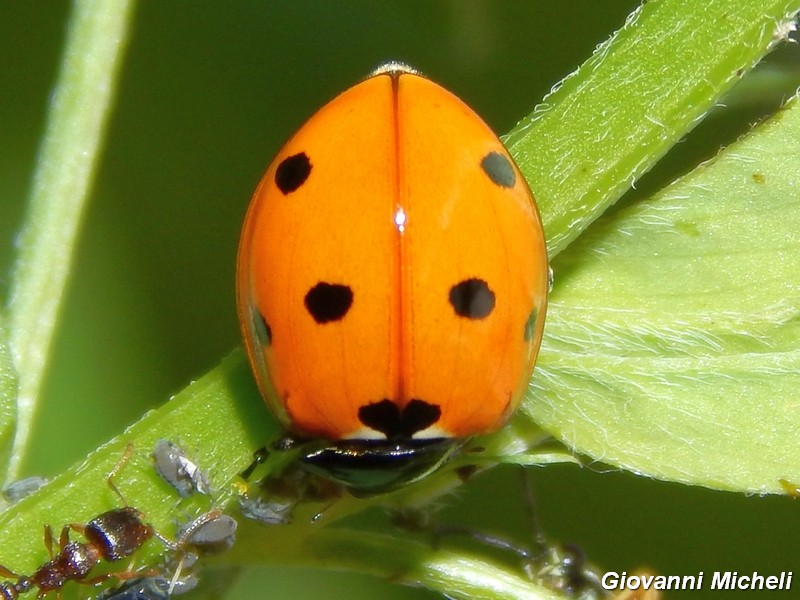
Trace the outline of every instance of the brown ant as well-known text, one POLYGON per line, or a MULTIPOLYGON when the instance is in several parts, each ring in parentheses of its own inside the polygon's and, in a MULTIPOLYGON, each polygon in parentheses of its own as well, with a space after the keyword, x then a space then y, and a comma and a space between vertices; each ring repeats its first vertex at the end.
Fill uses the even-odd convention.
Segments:
POLYGON ((155 536, 171 549, 175 549, 177 545, 158 534, 150 524, 143 522, 143 513, 127 504, 126 500, 113 482, 114 478, 129 460, 133 449, 132 444, 128 444, 121 460, 107 477, 107 484, 126 506, 107 511, 94 518, 84 525, 74 523, 63 526, 58 541, 58 552, 54 554, 52 528, 47 524, 44 528, 44 540, 50 559, 29 576, 19 575, 0 565, 0 575, 17 580, 0 582, 0 600, 17 600, 18 596, 38 587, 37 599, 41 599, 54 590, 60 598, 61 588, 70 580, 90 585, 102 582, 111 577, 121 580, 130 579, 140 575, 130 570, 103 574, 87 580, 91 570, 102 561, 115 562, 132 555, 150 539, 155 536), (69 540, 70 530, 78 533, 86 539, 84 543, 69 540))

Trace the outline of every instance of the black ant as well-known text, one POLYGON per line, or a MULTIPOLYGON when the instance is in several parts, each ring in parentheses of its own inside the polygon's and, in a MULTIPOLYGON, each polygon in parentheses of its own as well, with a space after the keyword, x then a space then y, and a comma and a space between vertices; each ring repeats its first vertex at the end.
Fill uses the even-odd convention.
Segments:
POLYGON ((91 570, 102 561, 115 562, 132 555, 150 539, 155 536, 171 549, 175 549, 177 545, 158 534, 151 525, 143 522, 143 513, 127 504, 126 500, 113 482, 114 478, 130 459, 133 448, 129 443, 121 460, 107 477, 107 484, 126 506, 107 511, 94 518, 84 525, 70 524, 63 526, 58 541, 58 552, 54 554, 52 529, 48 524, 44 528, 44 540, 50 559, 29 576, 19 575, 0 565, 0 575, 16 579, 15 583, 8 580, 0 584, 0 600, 15 600, 21 595, 38 587, 37 599, 43 598, 55 590, 60 598, 60 589, 70 580, 90 585, 102 582, 111 577, 121 580, 133 578, 139 575, 129 570, 103 574, 87 580, 91 570), (86 539, 84 543, 69 540, 70 530, 78 533, 86 539))

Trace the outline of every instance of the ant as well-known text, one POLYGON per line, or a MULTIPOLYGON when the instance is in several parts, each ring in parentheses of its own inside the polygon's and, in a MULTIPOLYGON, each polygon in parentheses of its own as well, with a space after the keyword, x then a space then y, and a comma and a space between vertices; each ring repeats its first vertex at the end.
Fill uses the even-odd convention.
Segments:
POLYGON ((17 580, 0 582, 0 600, 17 600, 18 596, 38 587, 37 599, 43 598, 52 591, 56 591, 59 598, 61 589, 70 579, 90 586, 112 577, 121 580, 131 579, 138 574, 129 570, 103 574, 87 580, 91 570, 102 561, 115 562, 132 555, 150 539, 155 536, 170 549, 175 549, 176 545, 156 532, 153 527, 142 520, 144 515, 137 509, 128 505, 124 497, 114 483, 113 479, 129 460, 133 449, 132 444, 128 444, 121 460, 108 475, 107 484, 126 506, 104 512, 83 525, 74 523, 63 526, 58 541, 58 553, 54 552, 53 534, 50 525, 44 526, 44 540, 50 559, 29 576, 19 575, 0 565, 0 575, 17 580), (78 533, 85 538, 85 542, 71 541, 69 537, 70 530, 78 533))
POLYGON ((194 573, 183 574, 185 569, 191 569, 201 557, 196 553, 207 554, 227 551, 234 543, 237 526, 235 518, 223 513, 217 508, 198 517, 179 530, 175 546, 180 549, 178 561, 171 579, 163 574, 152 574, 145 577, 138 577, 126 580, 121 586, 103 591, 96 600, 167 600, 174 595, 182 595, 194 589, 199 583, 194 573))

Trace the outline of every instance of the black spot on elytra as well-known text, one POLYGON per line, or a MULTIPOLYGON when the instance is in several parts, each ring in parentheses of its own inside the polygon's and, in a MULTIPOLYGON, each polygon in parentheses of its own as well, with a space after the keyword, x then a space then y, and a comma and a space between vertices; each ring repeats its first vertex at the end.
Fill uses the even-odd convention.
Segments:
POLYGON ((353 300, 353 293, 350 287, 344 285, 319 282, 307 292, 304 301, 306 308, 316 322, 322 324, 342 319, 351 307, 353 300))
POLYGON ((365 425, 386 435, 387 439, 410 438, 417 432, 424 430, 438 421, 441 415, 441 409, 436 405, 417 399, 412 399, 402 410, 398 405, 387 399, 383 399, 379 402, 373 403, 360 407, 358 412, 359 420, 365 425))
POLYGON ((276 171, 275 178, 275 182, 277 186, 283 194, 288 194, 298 189, 307 180, 312 168, 309 158, 306 154, 301 152, 285 159, 280 163, 276 171))
POLYGON ((537 308, 533 308, 525 324, 524 331, 524 340, 529 343, 533 338, 534 333, 536 326, 538 314, 537 308))
POLYGON ((257 338, 262 345, 267 346, 271 344, 272 336, 271 328, 264 316, 255 310, 253 313, 253 323, 257 338))
POLYGON ((463 281, 453 286, 450 291, 449 296, 449 300, 456 314, 459 316, 471 319, 482 319, 489 315, 493 309, 495 304, 495 295, 484 280, 472 278, 463 281))
POLYGON ((513 166, 507 157, 503 153, 493 151, 488 153, 481 161, 481 167, 486 174, 493 182, 502 187, 511 188, 515 185, 516 175, 513 166))

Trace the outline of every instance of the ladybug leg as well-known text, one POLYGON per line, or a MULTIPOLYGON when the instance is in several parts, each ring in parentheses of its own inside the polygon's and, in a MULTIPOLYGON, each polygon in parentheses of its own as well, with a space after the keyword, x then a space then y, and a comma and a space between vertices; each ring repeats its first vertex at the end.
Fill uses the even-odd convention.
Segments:
POLYGON ((254 452, 253 456, 253 460, 250 464, 240 475, 243 480, 248 481, 253 472, 257 467, 265 461, 269 453, 266 447, 262 447, 254 452))
POLYGON ((262 479, 266 476, 256 472, 260 467, 267 464, 268 458, 273 463, 269 473, 280 471, 292 464, 295 454, 301 452, 305 440, 297 438, 290 434, 285 434, 274 441, 267 447, 263 447, 257 450, 253 454, 253 460, 247 468, 239 474, 244 481, 249 482, 254 479, 257 481, 262 479))

